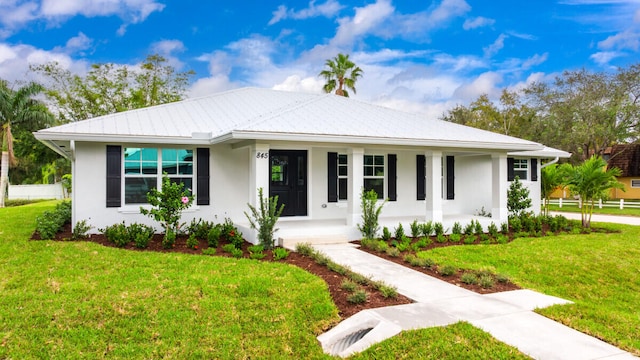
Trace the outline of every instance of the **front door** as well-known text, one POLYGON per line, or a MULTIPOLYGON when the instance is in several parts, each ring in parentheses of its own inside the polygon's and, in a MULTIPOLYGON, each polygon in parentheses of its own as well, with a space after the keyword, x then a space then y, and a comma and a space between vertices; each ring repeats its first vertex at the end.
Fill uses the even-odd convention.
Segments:
POLYGON ((279 200, 279 204, 285 204, 282 216, 307 216, 307 151, 293 150, 270 150, 270 187, 269 191, 270 197, 278 196, 279 200))

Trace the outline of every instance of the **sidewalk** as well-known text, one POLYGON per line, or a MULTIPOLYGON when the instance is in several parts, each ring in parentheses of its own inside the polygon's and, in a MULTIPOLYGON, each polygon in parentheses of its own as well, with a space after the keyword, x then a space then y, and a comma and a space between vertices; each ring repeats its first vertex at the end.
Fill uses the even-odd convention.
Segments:
POLYGON ((356 272, 396 287, 400 293, 417 302, 412 304, 365 310, 345 320, 318 338, 327 353, 344 357, 363 350, 374 344, 397 334, 401 331, 438 326, 445 326, 461 321, 466 321, 486 331, 496 338, 517 348, 522 352, 536 359, 637 359, 629 353, 535 313, 534 309, 560 304, 569 304, 569 301, 528 290, 521 290, 483 295, 467 290, 359 250, 352 244, 313 245, 314 247, 337 263, 348 267, 356 272))
MULTIPOLYGON (((631 225, 640 225, 640 217, 630 216, 609 215, 601 214, 593 214, 591 221, 594 222, 603 222, 624 224, 631 225)), ((581 213, 565 212, 550 212, 551 215, 563 215, 568 219, 577 220, 581 220, 581 213)))

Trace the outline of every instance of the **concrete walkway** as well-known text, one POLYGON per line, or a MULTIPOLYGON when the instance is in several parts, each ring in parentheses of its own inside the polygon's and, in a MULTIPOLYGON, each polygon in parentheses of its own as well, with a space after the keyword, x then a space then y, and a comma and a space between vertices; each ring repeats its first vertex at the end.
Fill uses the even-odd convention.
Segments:
POLYGON ((461 321, 466 321, 486 331, 496 338, 517 348, 522 352, 536 359, 637 359, 629 353, 535 313, 534 309, 560 304, 569 304, 569 301, 528 290, 521 290, 483 295, 467 290, 359 250, 352 244, 313 245, 314 247, 337 263, 348 267, 354 271, 396 287, 399 293, 413 299, 417 303, 367 310, 363 311, 345 320, 318 338, 325 352, 334 355, 345 357, 406 330, 448 325, 461 321))
MULTIPOLYGON (((603 222, 624 224, 631 225, 640 225, 640 217, 630 216, 607 215, 603 214, 593 214, 591 221, 594 222, 603 222)), ((562 215, 568 219, 577 220, 581 220, 581 213, 563 212, 550 212, 551 215, 562 215)))

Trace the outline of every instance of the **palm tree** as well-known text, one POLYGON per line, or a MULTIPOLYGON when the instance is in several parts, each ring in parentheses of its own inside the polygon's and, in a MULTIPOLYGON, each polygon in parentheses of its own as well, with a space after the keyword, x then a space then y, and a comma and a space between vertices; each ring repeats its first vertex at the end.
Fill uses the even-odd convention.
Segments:
POLYGON ((349 60, 349 55, 346 55, 339 53, 335 58, 326 60, 325 65, 329 69, 322 70, 319 75, 325 78, 326 84, 322 87, 326 94, 335 90, 335 94, 342 96, 349 97, 349 94, 345 88, 351 89, 355 95, 356 92, 355 83, 362 74, 362 70, 349 60))
POLYGON ((541 194, 544 200, 543 207, 543 214, 549 216, 549 202, 551 194, 560 186, 563 185, 564 179, 568 170, 565 170, 571 167, 568 163, 562 166, 558 166, 558 164, 552 164, 541 169, 541 194))
POLYGON ((53 117, 44 104, 32 98, 40 93, 45 89, 40 85, 35 83, 29 83, 15 91, 10 88, 5 80, 0 80, 0 123, 2 124, 1 133, 2 142, 1 147, 2 151, 0 167, 0 207, 4 207, 8 180, 9 167, 16 166, 16 160, 13 153, 13 138, 11 132, 11 128, 12 124, 39 124, 43 126, 48 122, 52 121, 53 117))
POLYGON ((571 166, 567 175, 567 184, 572 193, 579 195, 582 202, 581 214, 582 216, 582 227, 590 228, 591 219, 595 201, 599 199, 606 199, 609 193, 612 188, 618 188, 624 190, 624 186, 617 181, 617 177, 621 175, 621 170, 617 168, 606 169, 607 163, 599 156, 595 155, 584 161, 581 165, 575 166, 571 166))

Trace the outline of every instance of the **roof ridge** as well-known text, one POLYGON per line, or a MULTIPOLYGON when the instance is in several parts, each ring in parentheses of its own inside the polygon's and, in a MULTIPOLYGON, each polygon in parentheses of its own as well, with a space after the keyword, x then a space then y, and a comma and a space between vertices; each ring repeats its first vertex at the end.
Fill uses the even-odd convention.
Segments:
MULTIPOLYGON (((271 111, 267 116, 259 115, 240 124, 230 131, 237 130, 247 130, 248 125, 259 125, 264 123, 276 117, 293 111, 311 103, 319 101, 324 98, 332 94, 329 94, 300 93, 299 93, 298 94, 304 94, 310 97, 306 99, 301 101, 294 101, 293 106, 289 105, 284 106, 278 109, 271 111)), ((296 94, 295 92, 292 92, 292 94, 296 94)))

